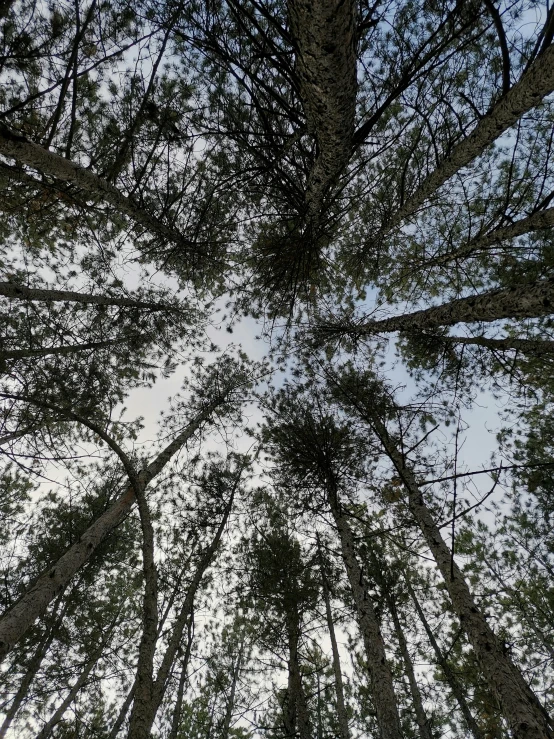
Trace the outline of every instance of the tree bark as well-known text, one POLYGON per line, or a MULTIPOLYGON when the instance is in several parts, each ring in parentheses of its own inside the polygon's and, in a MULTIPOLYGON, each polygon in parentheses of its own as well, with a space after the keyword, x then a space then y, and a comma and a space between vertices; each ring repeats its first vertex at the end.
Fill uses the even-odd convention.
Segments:
POLYGON ((523 339, 512 337, 498 338, 476 337, 464 337, 447 335, 438 337, 429 336, 430 340, 438 341, 445 344, 457 344, 481 346, 492 350, 505 351, 518 351, 528 354, 550 354, 554 353, 554 340, 532 339, 523 339))
POLYGON ((183 659, 175 704, 173 711, 171 729, 167 739, 178 739, 178 734, 182 709, 184 689, 187 678, 187 671, 192 647, 193 637, 194 613, 191 612, 188 624, 188 635, 184 658, 183 659))
MULTIPOLYGON (((97 518, 74 544, 50 567, 44 572, 13 607, 3 615, 0 621, 0 657, 4 658, 35 620, 43 614, 51 601, 67 584, 77 572, 88 560, 104 540, 129 514, 136 499, 133 487, 129 486, 107 511, 97 518)), ((159 473, 172 457, 193 435, 211 415, 217 407, 224 402, 224 398, 218 398, 201 411, 169 445, 139 475, 145 486, 159 473)))
POLYGON ((289 655, 288 664, 288 675, 287 698, 284 708, 284 723, 286 739, 312 739, 311 730, 303 686, 299 660, 298 648, 300 636, 300 615, 296 612, 287 614, 286 618, 289 655))
POLYGON ((426 618, 422 608, 408 579, 406 577, 406 584, 408 592, 414 604, 415 608, 435 654, 437 664, 439 665, 458 704, 465 721, 474 739, 485 739, 485 735, 481 731, 466 701, 462 687, 458 681, 455 674, 447 660, 444 656, 429 624, 426 618))
POLYGON ((140 673, 144 673, 147 679, 143 681, 144 689, 140 692, 136 692, 131 715, 128 735, 129 739, 149 739, 151 729, 158 709, 163 699, 168 679, 179 648, 187 621, 192 611, 195 596, 204 574, 211 563, 218 547, 232 509, 234 497, 240 478, 240 473, 233 489, 222 520, 212 541, 200 560, 191 583, 188 588, 185 598, 171 632, 171 635, 155 680, 148 681, 148 672, 152 675, 151 662, 154 653, 144 648, 144 656, 139 655, 139 664, 137 668, 137 682, 140 673))
POLYGON ((0 729, 0 739, 4 739, 23 701, 32 682, 35 677, 48 650, 64 617, 66 606, 63 608, 61 613, 57 615, 57 611, 62 602, 63 596, 63 591, 58 597, 54 606, 52 615, 54 617, 51 624, 49 625, 43 638, 39 643, 29 664, 0 729))
POLYGON ((117 736, 124 722, 134 697, 135 686, 135 682, 134 682, 125 699, 121 707, 116 720, 108 736, 108 739, 116 739, 117 736))
POLYGON ((38 288, 33 288, 10 282, 0 282, 0 296, 6 297, 10 299, 45 302, 76 302, 85 304, 126 307, 156 311, 166 311, 173 312, 179 310, 173 306, 127 298, 123 298, 61 290, 38 288))
POLYGON ((348 724, 348 719, 344 695, 344 688, 340 660, 331 607, 329 587, 323 567, 322 557, 320 552, 320 565, 326 614, 327 625, 332 649, 333 669, 335 680, 335 687, 337 702, 337 717, 339 725, 340 735, 340 739, 349 739, 350 734, 348 724))
POLYGON ((477 607, 469 589, 426 504, 415 477, 377 413, 372 407, 364 404, 363 415, 370 423, 408 491, 408 506, 417 523, 441 573, 455 610, 474 650, 490 689, 498 698, 513 735, 514 739, 542 739, 551 738, 550 719, 523 678, 519 670, 503 652, 494 633, 477 607))
POLYGON ((490 322, 506 318, 516 319, 546 316, 554 313, 554 279, 544 279, 531 284, 518 287, 500 288, 464 298, 456 299, 441 305, 376 321, 354 324, 321 324, 318 332, 325 336, 342 335, 363 336, 400 331, 405 333, 422 332, 440 326, 448 326, 463 322, 490 322))
POLYGON ((308 177, 306 192, 306 207, 310 217, 316 221, 322 209, 324 198, 347 165, 351 155, 354 130, 357 85, 356 68, 356 3, 352 0, 288 0, 288 9, 291 31, 295 46, 297 72, 300 85, 300 94, 307 121, 308 132, 315 136, 317 144, 317 154, 308 177))
POLYGON ((228 739, 235 702, 236 689, 241 667, 244 647, 244 643, 241 641, 239 651, 236 662, 233 668, 231 689, 229 698, 226 704, 226 709, 221 732, 221 739, 228 739))
POLYGON ((44 174, 69 183, 114 207, 116 211, 127 216, 154 235, 171 242, 189 251, 191 246, 195 246, 193 242, 187 239, 179 232, 159 219, 132 198, 121 193, 113 184, 97 175, 85 167, 49 151, 43 147, 12 131, 3 124, 0 124, 0 154, 18 161, 44 174))
POLYGON ((367 592, 364 575, 355 555, 353 535, 347 522, 339 507, 337 487, 333 480, 329 480, 327 495, 333 517, 338 531, 342 555, 357 611, 358 623, 364 644, 372 695, 376 711, 378 724, 382 739, 403 739, 391 671, 386 656, 383 639, 378 620, 367 592))
POLYGON ((545 49, 521 77, 519 81, 509 90, 479 122, 473 131, 453 148, 450 153, 431 174, 427 176, 418 188, 395 212, 385 223, 377 235, 369 242, 373 248, 382 237, 412 215, 449 179, 478 156, 526 113, 538 105, 542 99, 554 90, 554 44, 545 49))

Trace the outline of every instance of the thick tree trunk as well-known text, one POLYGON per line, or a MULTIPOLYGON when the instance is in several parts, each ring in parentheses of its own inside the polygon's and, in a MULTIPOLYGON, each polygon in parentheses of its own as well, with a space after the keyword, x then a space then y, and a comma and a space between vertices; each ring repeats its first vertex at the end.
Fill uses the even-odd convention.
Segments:
POLYGON ((172 312, 180 310, 172 306, 127 298, 122 298, 69 291, 40 288, 33 288, 10 282, 0 282, 0 296, 18 300, 45 302, 75 302, 85 304, 126 307, 156 311, 165 311, 172 312))
POLYGON ((494 289, 480 294, 454 300, 445 304, 385 319, 358 324, 344 325, 338 324, 320 325, 320 332, 327 336, 346 334, 356 336, 361 336, 399 331, 405 333, 424 332, 439 326, 448 326, 463 322, 490 322, 506 318, 514 319, 547 316, 554 313, 554 279, 544 279, 531 284, 515 287, 494 289))
MULTIPOLYGON (((73 545, 50 567, 43 573, 12 608, 4 614, 0 621, 0 657, 4 657, 13 647, 35 620, 43 614, 51 601, 69 582, 76 573, 88 560, 104 540, 129 514, 136 500, 134 489, 130 486, 81 536, 78 542, 73 545)), ((199 413, 193 421, 188 424, 178 437, 161 452, 158 456, 139 476, 145 486, 159 473, 177 451, 184 445, 212 414, 216 408, 224 402, 224 398, 219 398, 199 413)))
POLYGON ((351 530, 339 507, 338 492, 333 480, 328 480, 328 499, 333 517, 338 531, 342 555, 357 611, 358 623, 363 640, 370 680, 370 688, 376 711, 378 724, 382 739, 403 739, 391 671, 386 656, 383 639, 378 620, 367 592, 364 576, 355 554, 354 541, 351 530))
POLYGON ((352 151, 357 87, 356 64, 356 3, 352 0, 289 0, 287 4, 291 30, 295 46, 297 72, 300 85, 300 94, 307 121, 308 131, 315 136, 317 144, 317 154, 308 179, 306 194, 306 205, 309 216, 316 221, 322 209, 324 199, 348 164, 352 151))
MULTIPOLYGON (((523 115, 538 105, 542 99, 554 90, 554 45, 550 45, 535 61, 512 88, 494 106, 479 122, 473 131, 452 149, 450 153, 439 165, 421 184, 413 195, 407 199, 385 223, 377 236, 380 238, 415 213, 425 201, 432 197, 445 182, 482 153, 507 130, 519 121, 523 115)), ((371 239, 371 246, 377 245, 378 237, 371 239)))
POLYGON ((126 215, 146 229, 152 234, 183 248, 188 251, 194 244, 179 232, 150 213, 131 197, 124 195, 111 183, 95 174, 85 167, 56 154, 12 131, 3 124, 0 124, 0 154, 18 161, 44 174, 65 182, 69 182, 76 187, 109 204, 119 213, 126 215))
POLYGON ((475 719, 472 714, 465 697, 463 689, 448 661, 444 656, 423 611, 423 610, 408 579, 406 577, 406 583, 409 594, 435 654, 437 664, 441 669, 456 700, 469 730, 474 739, 485 739, 485 735, 481 731, 475 719))
POLYGON ((373 427, 387 454, 393 463, 408 492, 408 506, 417 523, 441 573, 455 610, 474 650, 490 689, 498 698, 513 735, 514 739, 544 739, 552 737, 549 718, 517 668, 503 652, 494 633, 477 607, 470 591, 426 504, 413 472, 406 464, 404 459, 380 418, 372 407, 364 406, 364 415, 373 427))
POLYGON ((337 703, 336 705, 337 715, 340 733, 340 739, 349 739, 350 733, 349 734, 348 719, 344 695, 344 688, 339 654, 334 625, 333 617, 331 608, 330 593, 326 576, 323 567, 322 559, 320 554, 320 564, 325 605, 327 625, 332 649, 333 669, 335 680, 335 687, 337 703))
MULTIPOLYGON (((144 648, 144 656, 139 655, 139 663, 137 669, 137 683, 140 673, 144 675, 143 681, 144 689, 140 692, 136 692, 129 724, 129 739, 148 739, 158 709, 163 699, 170 673, 180 646, 184 630, 193 608, 194 600, 199 586, 206 571, 210 565, 216 552, 231 512, 236 488, 240 479, 240 474, 236 482, 222 520, 211 543, 200 559, 193 578, 188 588, 187 593, 171 631, 171 635, 155 680, 150 681, 147 675, 152 675, 152 660, 154 652, 144 648)), ((154 649, 156 642, 154 638, 154 649)))

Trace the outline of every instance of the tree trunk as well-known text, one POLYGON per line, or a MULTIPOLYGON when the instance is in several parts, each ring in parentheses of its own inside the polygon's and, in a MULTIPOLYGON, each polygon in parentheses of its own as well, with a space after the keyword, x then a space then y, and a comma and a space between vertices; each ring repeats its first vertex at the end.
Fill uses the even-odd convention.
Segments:
POLYGON ((506 318, 514 319, 547 316, 554 313, 554 279, 544 279, 528 285, 490 290, 480 294, 453 300, 448 303, 414 312, 362 324, 343 325, 339 324, 329 325, 324 324, 320 327, 321 333, 329 336, 345 334, 360 336, 400 331, 406 333, 429 330, 439 326, 448 326, 463 322, 490 322, 506 318))
POLYGON ((320 564, 328 630, 332 649, 333 669, 335 680, 335 687, 337 703, 337 717, 339 725, 340 735, 340 739, 349 739, 348 719, 345 702, 344 693, 344 688, 341 669, 340 659, 334 626, 333 617, 331 608, 330 595, 327 579, 323 567, 322 557, 320 552, 320 564))
MULTIPOLYGON (((198 564, 192 581, 188 588, 187 593, 171 632, 170 638, 155 680, 150 684, 147 678, 144 684, 148 687, 140 693, 136 693, 129 725, 129 739, 148 739, 158 709, 163 699, 168 679, 178 651, 186 624, 193 607, 195 596, 205 572, 211 563, 218 547, 231 511, 235 493, 240 477, 239 473, 228 504, 221 522, 212 541, 198 564)), ((148 676, 149 669, 151 675, 151 653, 145 649, 143 658, 139 657, 139 664, 137 668, 137 681, 141 672, 148 676)))
MULTIPOLYGON (((51 601, 67 584, 78 571, 88 560, 104 540, 129 514, 136 499, 133 488, 129 486, 107 511, 97 518, 81 536, 79 540, 72 546, 50 567, 45 571, 10 610, 6 612, 0 620, 0 657, 6 656, 35 620, 43 614, 51 601)), ((145 486, 159 473, 172 457, 193 435, 212 414, 215 409, 224 402, 225 398, 218 398, 196 416, 173 442, 167 446, 149 466, 139 475, 145 486)))
POLYGON ((40 288, 33 288, 10 282, 0 282, 0 296, 6 297, 10 299, 44 302, 75 302, 85 304, 126 307, 156 311, 164 311, 173 312, 179 309, 169 305, 125 298, 121 298, 103 295, 98 295, 69 291, 40 288))
POLYGON ((410 270, 416 269, 420 270, 435 266, 449 265, 453 262, 459 261, 480 253, 488 251, 492 247, 505 241, 511 240, 528 233, 554 226, 554 208, 547 208, 520 219, 509 225, 495 229, 489 233, 477 236, 458 248, 435 257, 431 257, 420 262, 416 261, 411 264, 410 270))
POLYGON ((300 616, 297 612, 287 614, 287 633, 289 654, 288 667, 287 701, 284 707, 284 722, 286 739, 312 739, 311 730, 305 696, 303 689, 298 650, 300 635, 300 616))
MULTIPOLYGON (((554 340, 532 339, 525 339, 510 337, 501 338, 473 337, 463 337, 450 335, 437 337, 430 335, 429 339, 435 342, 437 341, 442 344, 458 344, 480 346, 493 350, 502 351, 518 351, 528 354, 554 354, 554 340)), ((426 337, 423 333, 422 337, 426 337)))
POLYGON ((71 184, 114 207, 118 213, 124 214, 156 236, 175 244, 188 251, 195 244, 186 238, 179 232, 150 213, 131 197, 124 195, 112 184, 81 165, 56 154, 12 131, 3 124, 0 124, 0 154, 18 161, 46 175, 71 184))
POLYGON ((39 669, 42 662, 56 634, 56 630, 62 623, 66 608, 65 605, 60 614, 56 616, 58 608, 61 606, 64 592, 61 592, 54 606, 52 615, 53 619, 29 663, 29 664, 0 729, 0 739, 4 739, 23 701, 27 694, 29 688, 39 669))
POLYGON ((124 702, 121 707, 116 720, 108 736, 108 739, 116 739, 117 736, 124 722, 134 697, 135 686, 135 682, 134 682, 126 697, 124 702))
POLYGON ((503 711, 515 739, 544 739, 552 737, 549 718, 517 668, 502 651, 494 633, 477 607, 470 591, 425 502, 412 470, 407 466, 403 457, 377 413, 369 405, 364 407, 364 415, 370 422, 390 459, 393 463, 408 492, 408 506, 417 523, 441 573, 455 610, 474 650, 490 689, 498 698, 503 711))
POLYGON ((54 727, 59 723, 67 709, 78 693, 88 680, 90 674, 93 670, 102 656, 105 647, 111 637, 117 622, 117 616, 106 630, 98 648, 91 659, 87 663, 84 669, 67 696, 55 712, 36 737, 36 739, 47 739, 51 734, 54 727))
POLYGON ((241 641, 236 663, 233 668, 232 681, 230 694, 226 705, 226 709, 221 732, 220 739, 228 739, 231 726, 232 717, 235 703, 236 688, 241 667, 244 647, 244 643, 241 641))
POLYGON ((516 123, 526 113, 538 105, 542 99, 554 90, 554 46, 551 45, 539 56, 507 94, 503 95, 490 111, 481 119, 472 132, 452 149, 450 153, 421 184, 416 191, 395 212, 385 223, 379 233, 369 242, 374 248, 383 236, 417 211, 445 182, 482 153, 507 130, 516 123))
POLYGON ((435 654, 437 663, 440 667, 459 706, 468 728, 474 739, 485 739, 484 735, 481 731, 466 701, 462 687, 458 681, 455 674, 447 660, 444 656, 426 618, 421 606, 414 592, 408 579, 406 578, 407 589, 435 654))
POLYGON ((296 65, 300 86, 300 94, 307 121, 308 132, 315 137, 317 144, 317 154, 308 178, 306 193, 306 207, 310 218, 317 221, 322 209, 324 199, 348 163, 352 152, 357 88, 356 63, 356 3, 352 0, 289 0, 287 5, 291 31, 295 45, 296 65))
POLYGON ((55 355, 64 355, 76 353, 93 349, 95 350, 125 343, 126 339, 121 338, 96 342, 91 342, 75 345, 59 346, 36 349, 24 349, 9 351, 0 350, 0 363, 7 360, 28 358, 55 355))
POLYGON ((194 612, 191 612, 188 624, 188 635, 185 653, 181 667, 181 672, 179 681, 177 694, 172 716, 172 723, 170 732, 167 739, 178 739, 178 734, 182 709, 184 689, 187 678, 188 663, 189 663, 192 646, 193 638, 194 612))
POLYGON ((355 555, 353 535, 347 522, 339 507, 338 493, 334 480, 329 480, 327 495, 333 517, 338 531, 342 555, 357 611, 358 623, 363 640, 370 680, 371 692, 375 706, 378 724, 382 739, 403 739, 391 671, 386 656, 383 639, 378 620, 367 592, 364 575, 355 555))

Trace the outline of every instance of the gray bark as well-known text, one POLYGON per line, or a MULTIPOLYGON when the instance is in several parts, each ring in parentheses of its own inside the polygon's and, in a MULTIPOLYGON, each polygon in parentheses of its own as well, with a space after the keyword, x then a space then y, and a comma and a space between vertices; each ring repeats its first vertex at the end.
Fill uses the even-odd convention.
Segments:
POLYGON ((495 229, 487 234, 477 236, 458 248, 435 257, 416 262, 415 266, 419 269, 435 266, 447 265, 486 251, 497 244, 514 239, 522 235, 554 226, 554 208, 548 208, 521 219, 507 226, 495 229))
POLYGON ((135 684, 134 682, 126 697, 124 702, 121 707, 116 720, 108 736, 108 739, 116 739, 117 736, 124 722, 134 697, 135 684))
POLYGON ((386 656, 383 639, 377 617, 367 591, 364 575, 355 555, 353 535, 347 522, 339 507, 338 492, 333 481, 328 481, 328 499, 333 517, 338 531, 342 555, 356 608, 358 623, 363 640, 370 680, 371 692, 375 706, 378 724, 382 739, 403 739, 391 671, 386 656))
POLYGON ((177 739, 179 729, 182 707, 185 683, 186 683, 188 666, 192 647, 193 637, 194 614, 191 612, 188 624, 188 635, 185 653, 181 666, 181 670, 177 694, 172 716, 172 723, 170 732, 167 739, 177 739))
POLYGON ((167 311, 172 312, 180 310, 172 306, 127 298, 119 298, 114 296, 96 295, 71 291, 28 287, 20 284, 9 282, 0 282, 0 295, 12 299, 45 302, 75 302, 86 304, 126 307, 156 311, 167 311))
MULTIPOLYGON (((133 487, 129 486, 121 495, 83 534, 56 562, 43 573, 14 606, 4 614, 0 620, 0 657, 4 658, 35 620, 44 613, 52 599, 60 592, 87 561, 106 537, 128 516, 135 502, 136 498, 133 487)), ((159 473, 172 457, 193 435, 211 415, 216 408, 224 402, 224 398, 218 398, 198 414, 172 442, 140 473, 139 477, 145 486, 159 473)))
MULTIPOLYGON (((180 610, 172 629, 170 638, 155 680, 149 681, 148 674, 152 674, 151 660, 154 652, 145 649, 143 660, 139 655, 139 664, 137 668, 137 683, 139 679, 139 673, 144 672, 143 681, 144 688, 140 693, 136 692, 129 724, 129 739, 148 739, 158 709, 163 699, 170 674, 181 643, 183 633, 187 622, 193 609, 194 599, 205 572, 210 565, 217 550, 231 511, 240 475, 233 490, 222 520, 211 543, 200 559, 180 610)), ((154 638, 154 649, 156 641, 154 638)))
POLYGON ((336 637, 330 599, 330 594, 327 579, 323 567, 323 563, 320 554, 320 562, 323 590, 326 612, 327 625, 331 643, 332 651, 334 678, 335 676, 335 687, 337 702, 337 716, 340 732, 340 739, 349 739, 350 734, 348 724, 348 719, 344 695, 344 688, 341 669, 340 658, 336 637))
POLYGON ((43 147, 12 131, 3 124, 0 124, 0 154, 18 161, 46 175, 71 184, 114 207, 118 212, 127 216, 153 234, 188 250, 194 244, 179 232, 153 215, 131 197, 123 194, 110 182, 100 177, 85 167, 49 151, 43 147))
POLYGON ((448 661, 444 656, 429 624, 417 597, 414 592, 408 579, 406 577, 406 583, 409 594, 435 654, 436 662, 440 667, 457 702, 469 730, 474 739, 486 739, 472 714, 465 697, 462 687, 457 679, 455 674, 448 661))
POLYGON ((352 0, 288 0, 288 11, 292 36, 295 44, 297 73, 300 85, 300 94, 307 121, 308 131, 315 136, 317 144, 317 154, 308 178, 306 194, 306 205, 309 216, 316 221, 322 207, 324 198, 347 165, 352 151, 357 87, 356 68, 356 3, 352 0))
MULTIPOLYGON (((413 195, 406 200, 386 222, 378 235, 379 238, 399 225, 417 211, 446 181, 478 156, 500 136, 520 119, 526 113, 538 105, 542 99, 554 90, 554 46, 550 46, 540 55, 521 77, 519 81, 509 90, 479 122, 473 131, 452 149, 450 153, 421 184, 413 195)), ((371 239, 372 247, 376 245, 378 238, 371 239)))
POLYGON ((408 506, 417 523, 441 573, 455 610, 474 650, 490 689, 498 698, 513 735, 514 739, 544 739, 552 737, 548 716, 523 678, 519 670, 503 652, 494 633, 477 607, 467 584, 424 501, 423 496, 415 477, 377 413, 368 406, 363 409, 388 455, 393 463, 408 492, 408 506))
POLYGON ((488 322, 508 318, 516 319, 546 316, 554 313, 554 279, 543 279, 529 285, 494 289, 480 294, 453 300, 445 304, 385 319, 355 324, 323 324, 318 328, 321 334, 329 336, 346 334, 356 336, 362 336, 400 331, 405 333, 422 332, 440 326, 448 326, 463 322, 488 322))

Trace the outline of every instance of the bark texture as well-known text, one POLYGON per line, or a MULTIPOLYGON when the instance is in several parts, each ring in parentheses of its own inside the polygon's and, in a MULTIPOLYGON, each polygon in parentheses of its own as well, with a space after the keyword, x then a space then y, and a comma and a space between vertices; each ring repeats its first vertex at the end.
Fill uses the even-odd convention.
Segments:
POLYGON ((351 154, 354 128, 357 86, 356 69, 356 3, 352 0, 288 0, 288 11, 292 36, 295 44, 297 73, 300 85, 300 93, 309 131, 315 137, 317 144, 316 158, 309 174, 306 192, 306 205, 309 216, 315 220, 322 209, 324 198, 347 165, 351 154))
MULTIPOLYGON (((136 500, 134 488, 130 485, 120 496, 83 534, 57 561, 42 574, 14 606, 4 614, 0 620, 0 658, 5 657, 34 621, 44 613, 52 600, 69 582, 76 573, 87 561, 104 540, 129 514, 136 500)), ((171 458, 202 425, 219 405, 224 402, 224 398, 219 398, 204 409, 189 423, 178 437, 161 452, 138 476, 145 486, 161 471, 171 458)))
POLYGON ((476 605, 468 586, 426 504, 415 477, 377 413, 367 406, 367 416, 387 454, 393 463, 408 492, 408 506, 422 533, 443 578, 454 608, 478 659, 490 689, 498 698, 514 739, 546 739, 553 736, 548 716, 523 678, 519 670, 502 650, 493 631, 476 605))
POLYGON ((46 302, 75 302, 86 304, 127 307, 157 311, 175 311, 179 309, 169 305, 112 296, 96 295, 71 291, 39 288, 33 288, 10 282, 0 282, 0 295, 11 299, 46 302))
POLYGON ((170 732, 167 739, 177 739, 178 735, 182 709, 184 690, 187 679, 187 673, 193 641, 193 633, 194 615, 192 612, 188 624, 187 644, 181 667, 178 689, 172 716, 172 723, 170 732))
POLYGON ((359 627, 363 640, 370 679, 371 692, 375 706, 381 739, 403 739, 391 671, 387 660, 382 636, 378 620, 368 594, 362 570, 355 554, 354 539, 348 523, 340 510, 336 488, 330 480, 328 498, 335 523, 338 531, 342 556, 356 607, 359 627))
MULTIPOLYGON (((384 224, 378 236, 380 237, 399 225, 413 214, 451 177, 478 156, 500 136, 520 119, 526 113, 538 105, 542 99, 554 90, 554 45, 547 48, 526 71, 519 80, 494 106, 479 122, 473 131, 452 149, 450 153, 431 174, 426 177, 412 196, 407 199, 384 224)), ((378 243, 378 237, 371 240, 372 247, 378 243)))
POLYGON ((60 156, 12 131, 3 124, 0 124, 0 154, 13 159, 55 179, 69 183, 114 207, 116 211, 129 217, 136 223, 141 225, 152 234, 187 249, 194 244, 176 230, 152 214, 133 198, 123 194, 111 183, 79 164, 60 156))
POLYGON ((349 334, 355 336, 359 336, 400 331, 405 333, 422 332, 440 326, 450 326, 458 323, 487 322, 508 318, 517 319, 546 316, 554 313, 554 279, 544 279, 528 285, 494 289, 480 294, 453 300, 445 304, 389 318, 365 323, 345 325, 337 324, 320 326, 320 331, 329 335, 349 334))
POLYGON ((409 581, 406 580, 408 592, 414 604, 417 613, 426 633, 435 654, 436 662, 440 667, 457 702, 469 730, 474 739, 486 739, 472 714, 465 697, 464 692, 452 668, 443 654, 430 626, 417 597, 409 581))

